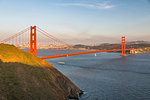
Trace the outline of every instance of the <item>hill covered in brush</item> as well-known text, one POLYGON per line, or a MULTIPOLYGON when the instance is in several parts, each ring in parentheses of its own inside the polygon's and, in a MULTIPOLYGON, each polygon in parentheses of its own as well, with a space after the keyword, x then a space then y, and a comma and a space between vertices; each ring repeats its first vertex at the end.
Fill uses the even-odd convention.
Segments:
POLYGON ((54 67, 49 63, 34 56, 27 52, 15 47, 16 46, 5 44, 0 44, 0 100, 66 100, 70 98, 75 98, 77 99, 79 94, 81 93, 80 89, 76 86, 66 77, 61 73, 54 67))

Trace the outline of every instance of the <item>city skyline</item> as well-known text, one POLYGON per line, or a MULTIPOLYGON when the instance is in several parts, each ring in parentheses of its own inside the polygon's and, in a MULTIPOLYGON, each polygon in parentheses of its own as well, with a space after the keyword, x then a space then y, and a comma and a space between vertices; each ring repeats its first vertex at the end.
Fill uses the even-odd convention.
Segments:
POLYGON ((0 11, 1 15, 0 24, 1 29, 0 30, 0 35, 7 38, 8 35, 12 35, 31 25, 36 25, 40 27, 52 35, 67 42, 86 43, 94 43, 115 42, 119 42, 122 35, 126 36, 128 41, 137 40, 142 40, 149 41, 150 33, 149 35, 150 30, 149 25, 150 27, 150 0, 138 0, 134 1, 128 0, 56 0, 43 0, 45 1, 39 0, 0 0, 0 11))

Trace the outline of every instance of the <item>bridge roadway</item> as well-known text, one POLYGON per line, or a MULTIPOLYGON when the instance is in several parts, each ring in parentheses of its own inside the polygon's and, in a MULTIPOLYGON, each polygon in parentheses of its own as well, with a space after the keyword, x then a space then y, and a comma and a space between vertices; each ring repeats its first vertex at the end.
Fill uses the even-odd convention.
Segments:
MULTIPOLYGON (((58 55, 48 56, 40 57, 38 58, 45 59, 49 59, 56 58, 65 57, 72 56, 81 55, 95 53, 107 52, 111 52, 122 51, 122 49, 114 49, 112 50, 102 50, 94 51, 82 52, 76 53, 64 54, 58 55)), ((129 51, 133 49, 131 49, 125 49, 125 51, 129 51)))

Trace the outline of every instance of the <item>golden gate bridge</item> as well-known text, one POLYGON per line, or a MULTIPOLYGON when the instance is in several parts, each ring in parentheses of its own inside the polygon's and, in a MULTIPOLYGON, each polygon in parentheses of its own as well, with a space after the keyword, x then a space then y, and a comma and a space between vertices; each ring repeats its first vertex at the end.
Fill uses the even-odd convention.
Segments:
POLYGON ((38 58, 45 59, 50 59, 54 58, 65 57, 79 55, 89 54, 93 53, 110 52, 115 52, 119 51, 122 52, 122 56, 126 56, 126 51, 133 51, 130 53, 135 54, 136 49, 135 51, 135 49, 126 49, 126 47, 125 36, 122 36, 122 45, 121 49, 119 48, 118 50, 118 48, 110 50, 103 50, 89 51, 85 51, 73 53, 67 53, 67 51, 66 49, 66 53, 62 54, 62 52, 60 55, 59 50, 63 49, 59 47, 62 47, 69 48, 69 45, 63 41, 51 35, 45 31, 40 28, 36 26, 33 26, 29 27, 23 30, 18 33, 11 36, 1 41, 1 43, 11 44, 16 46, 16 47, 20 45, 20 44, 25 45, 29 45, 30 49, 30 53, 34 55, 35 56, 37 56, 37 50, 38 42, 41 42, 41 45, 43 42, 43 44, 47 43, 52 46, 56 48, 54 49, 57 49, 58 53, 54 55, 41 57, 38 58))

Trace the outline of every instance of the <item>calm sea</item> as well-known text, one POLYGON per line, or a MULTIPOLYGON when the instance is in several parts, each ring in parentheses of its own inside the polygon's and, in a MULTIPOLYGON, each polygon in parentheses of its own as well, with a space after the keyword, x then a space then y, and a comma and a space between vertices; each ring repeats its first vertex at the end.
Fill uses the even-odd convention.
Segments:
MULTIPOLYGON (((133 56, 129 55, 125 57, 119 56, 122 54, 118 53, 98 53, 96 57, 94 54, 92 54, 75 56, 69 57, 52 59, 48 59, 47 61, 54 65, 57 69, 68 77, 74 83, 82 90, 84 91, 84 93, 81 97, 80 100, 150 100, 150 53, 146 54, 138 54, 133 56), (60 62, 65 62, 65 65, 61 65, 57 63, 60 62)), ((54 54, 57 52, 53 50, 52 49, 50 53, 49 50, 39 50, 39 56, 45 56, 49 55, 54 54)), ((76 52, 74 51, 67 51, 70 52, 76 52)))

